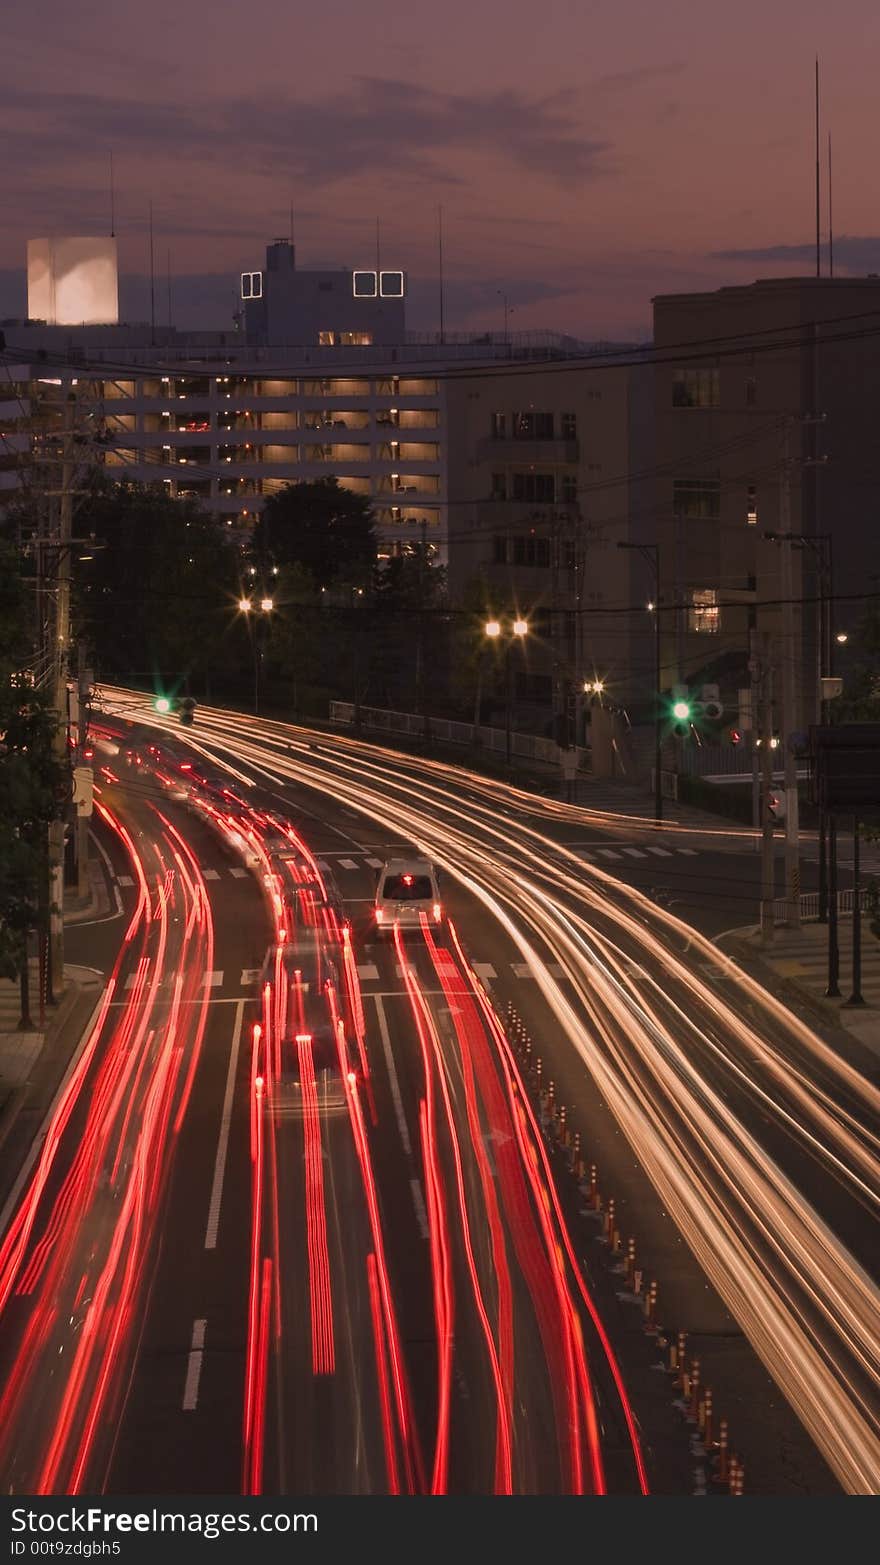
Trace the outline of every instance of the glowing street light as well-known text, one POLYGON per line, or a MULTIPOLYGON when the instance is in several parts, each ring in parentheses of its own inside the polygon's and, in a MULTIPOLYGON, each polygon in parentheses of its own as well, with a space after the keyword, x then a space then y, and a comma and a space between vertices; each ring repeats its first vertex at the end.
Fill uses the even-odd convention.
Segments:
POLYGON ((238 607, 239 611, 245 614, 249 613, 252 608, 252 602, 250 598, 243 597, 238 600, 238 607))
POLYGON ((270 597, 263 597, 260 601, 260 608, 263 613, 271 613, 274 606, 273 599, 270 597))
POLYGON ((491 638, 496 638, 500 637, 501 631, 501 625, 499 621, 495 620, 491 620, 485 623, 485 635, 491 638))
POLYGON ((529 627, 527 621, 519 618, 514 620, 513 625, 513 635, 520 637, 525 637, 528 633, 529 627))

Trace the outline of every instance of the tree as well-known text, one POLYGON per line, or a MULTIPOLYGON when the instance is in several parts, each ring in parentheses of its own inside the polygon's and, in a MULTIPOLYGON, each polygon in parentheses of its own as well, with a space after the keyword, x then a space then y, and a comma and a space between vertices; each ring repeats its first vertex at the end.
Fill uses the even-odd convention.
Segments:
POLYGON ((219 534, 216 523, 192 501, 176 499, 134 483, 111 484, 99 476, 81 505, 76 518, 77 533, 93 537, 92 559, 78 565, 74 586, 74 619, 77 636, 90 644, 99 674, 108 679, 176 678, 182 684, 198 678, 204 689, 210 676, 239 669, 243 653, 232 630, 240 587, 240 560, 236 547, 219 534))
POLYGON ((325 479, 288 486, 268 498, 254 530, 252 545, 253 557, 259 569, 266 570, 272 563, 280 567, 298 565, 310 573, 318 589, 341 584, 366 585, 376 562, 376 542, 370 499, 341 486, 334 476, 325 479))
POLYGON ((39 921, 41 894, 48 872, 47 827, 55 812, 56 798, 65 785, 65 771, 53 755, 54 721, 47 693, 36 687, 29 665, 29 636, 24 587, 15 550, 6 542, 0 544, 0 974, 21 980, 21 1026, 30 1025, 28 973, 28 938, 39 921))

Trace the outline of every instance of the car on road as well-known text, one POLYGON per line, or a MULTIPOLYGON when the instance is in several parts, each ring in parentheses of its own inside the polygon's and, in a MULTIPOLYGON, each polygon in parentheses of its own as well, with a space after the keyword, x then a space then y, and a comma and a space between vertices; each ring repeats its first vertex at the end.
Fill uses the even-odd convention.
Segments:
POLYGON ((392 934, 396 925, 404 930, 421 929, 423 916, 432 927, 441 924, 444 919, 437 868, 425 858, 393 858, 387 860, 378 874, 374 910, 374 930, 379 935, 392 934))

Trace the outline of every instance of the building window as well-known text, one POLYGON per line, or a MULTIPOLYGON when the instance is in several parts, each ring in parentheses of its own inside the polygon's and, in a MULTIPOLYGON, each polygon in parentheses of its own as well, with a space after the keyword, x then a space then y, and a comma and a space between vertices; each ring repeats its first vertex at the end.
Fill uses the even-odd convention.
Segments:
POLYGON ((673 481, 673 510, 675 514, 688 518, 715 519, 720 518, 720 479, 681 479, 673 481))
POLYGON ((688 616, 688 627, 691 632, 710 634, 718 633, 720 626, 720 610, 717 600, 717 590, 713 588, 694 589, 691 594, 691 603, 688 616))
POLYGON ((512 563, 516 566, 524 566, 542 568, 550 568, 550 539, 545 537, 536 537, 532 535, 517 536, 512 539, 513 551, 512 563))
POLYGON ((344 331, 322 330, 318 332, 320 346, 367 346, 372 345, 372 334, 364 331, 344 331))
POLYGON ((745 385, 745 400, 747 406, 754 406, 757 402, 757 380, 753 377, 747 377, 745 385))
POLYGON ((674 407, 705 408, 712 408, 720 406, 720 372, 718 368, 700 368, 696 369, 676 369, 673 373, 672 401, 674 407))
POLYGON ((577 477, 573 474, 563 474, 561 482, 561 498, 564 503, 574 503, 577 499, 577 477))
POLYGON ((257 299, 262 297, 263 289, 262 284, 263 280, 261 272, 243 272, 241 276, 241 296, 242 300, 257 299))
POLYGON ((493 473, 491 479, 491 498, 495 500, 506 500, 507 495, 506 480, 506 475, 503 473, 493 473))
POLYGON ((553 414, 529 411, 515 412, 512 416, 512 426, 514 438, 519 439, 553 439, 553 414))
POLYGON ((491 433, 493 439, 502 439, 506 438, 506 414, 501 411, 494 411, 491 416, 491 433))
POLYGON ((532 501, 551 503, 555 500, 555 479, 553 473, 515 473, 513 477, 513 500, 532 501))
POLYGON ((749 485, 747 491, 747 513, 746 520, 749 525, 756 525, 758 520, 757 503, 756 486, 749 485))
POLYGON ((493 541, 493 559, 495 564, 507 564, 507 538, 503 535, 495 535, 493 541))
POLYGON ((567 412, 561 413, 561 437, 569 440, 577 438, 577 417, 575 413, 567 412))

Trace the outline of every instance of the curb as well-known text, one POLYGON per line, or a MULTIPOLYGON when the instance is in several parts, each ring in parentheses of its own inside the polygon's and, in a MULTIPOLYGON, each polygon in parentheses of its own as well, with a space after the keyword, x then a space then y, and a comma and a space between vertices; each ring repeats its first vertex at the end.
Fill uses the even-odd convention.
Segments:
POLYGON ((850 1041, 863 1048, 868 1047, 858 1035, 848 1027, 845 1015, 841 1017, 843 1002, 820 994, 796 976, 778 973, 762 948, 751 943, 749 936, 759 932, 760 925, 749 925, 728 930, 714 937, 713 943, 723 950, 722 942, 729 942, 735 956, 742 962, 747 959, 761 971, 758 980, 763 988, 773 991, 788 991, 803 1005, 809 1008, 824 1025, 833 1025, 842 1032, 850 1041))

